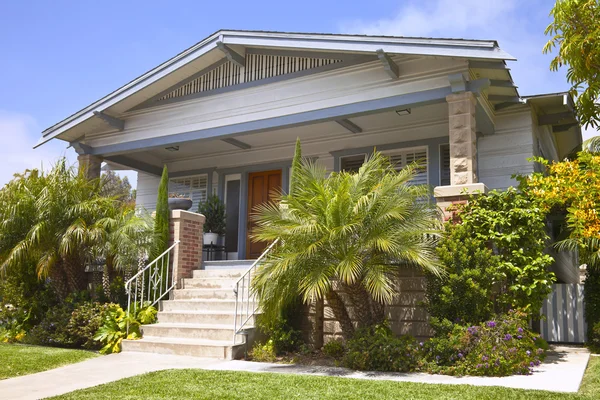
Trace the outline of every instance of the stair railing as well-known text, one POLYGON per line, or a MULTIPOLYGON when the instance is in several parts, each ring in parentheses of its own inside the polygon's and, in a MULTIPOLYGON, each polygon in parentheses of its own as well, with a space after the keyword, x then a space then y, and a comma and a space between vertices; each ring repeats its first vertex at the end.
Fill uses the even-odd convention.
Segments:
POLYGON ((138 309, 147 306, 154 306, 172 290, 176 286, 175 275, 171 269, 171 252, 179 245, 180 241, 178 240, 164 252, 149 264, 140 270, 130 279, 125 284, 125 289, 128 296, 127 310, 133 315, 137 315, 138 309))
POLYGON ((235 297, 235 303, 233 339, 234 345, 237 344, 237 336, 242 333, 248 323, 254 316, 258 310, 259 305, 254 292, 251 287, 252 278, 255 272, 258 267, 274 246, 278 243, 279 238, 272 243, 267 248, 260 256, 236 282, 233 289, 235 297))

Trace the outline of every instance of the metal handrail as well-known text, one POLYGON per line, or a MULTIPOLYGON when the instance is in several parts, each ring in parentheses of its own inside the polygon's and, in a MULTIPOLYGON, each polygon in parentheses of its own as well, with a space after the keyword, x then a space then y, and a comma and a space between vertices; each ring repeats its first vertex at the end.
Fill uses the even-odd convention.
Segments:
POLYGON ((233 289, 235 296, 235 303, 233 340, 234 346, 236 343, 237 335, 240 334, 246 325, 258 310, 258 305, 255 298, 255 293, 252 292, 250 286, 253 272, 255 271, 259 264, 271 250, 280 239, 276 239, 254 262, 249 268, 236 282, 233 289), (238 328, 238 318, 240 318, 240 323, 238 328), (240 288, 241 290, 241 297, 240 294, 240 288))
POLYGON ((147 305, 153 306, 171 291, 176 286, 174 271, 170 271, 170 253, 175 247, 179 245, 180 241, 176 240, 170 247, 149 264, 136 273, 134 276, 125 283, 125 289, 128 296, 127 311, 131 313, 131 301, 133 296, 133 314, 137 315, 138 306, 143 307, 147 305), (163 271, 167 272, 163 277, 163 271), (169 281, 169 273, 171 276, 169 281), (139 295, 139 303, 138 300, 138 293, 139 295))

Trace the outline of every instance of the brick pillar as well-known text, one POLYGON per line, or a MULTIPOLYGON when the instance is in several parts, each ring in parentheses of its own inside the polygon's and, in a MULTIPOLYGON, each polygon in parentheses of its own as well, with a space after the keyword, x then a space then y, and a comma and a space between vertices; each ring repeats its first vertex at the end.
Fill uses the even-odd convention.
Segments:
POLYGON ((449 116, 450 169, 451 177, 451 185, 464 185, 477 183, 477 159, 476 126, 475 118, 476 108, 476 98, 472 92, 464 92, 446 96, 448 104, 449 116))
POLYGON ((205 218, 203 215, 182 210, 175 210, 171 212, 170 226, 171 224, 171 241, 180 240, 180 244, 174 248, 172 267, 175 281, 178 288, 182 288, 183 278, 191 278, 193 269, 199 269, 202 263, 203 229, 205 218))
POLYGON ((79 171, 84 173, 85 176, 90 180, 99 178, 101 173, 101 165, 103 161, 102 157, 91 155, 79 155, 78 158, 79 167, 79 171))

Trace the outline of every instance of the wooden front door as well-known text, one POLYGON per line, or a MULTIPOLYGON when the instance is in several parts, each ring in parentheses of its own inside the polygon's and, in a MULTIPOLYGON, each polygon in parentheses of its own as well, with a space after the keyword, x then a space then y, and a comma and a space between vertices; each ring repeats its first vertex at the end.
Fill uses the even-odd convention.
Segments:
POLYGON ((281 190, 282 170, 275 170, 252 173, 248 175, 248 214, 247 227, 246 254, 246 259, 255 259, 260 256, 267 246, 267 242, 253 242, 250 238, 254 224, 251 217, 256 206, 265 202, 273 200, 273 195, 281 190))

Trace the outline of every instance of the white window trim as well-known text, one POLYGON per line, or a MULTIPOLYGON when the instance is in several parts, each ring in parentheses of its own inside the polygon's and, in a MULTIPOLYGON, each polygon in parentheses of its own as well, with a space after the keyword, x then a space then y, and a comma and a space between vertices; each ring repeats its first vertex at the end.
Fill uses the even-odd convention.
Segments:
MULTIPOLYGON (((210 193, 210 189, 208 186, 208 174, 203 174, 189 175, 173 178, 169 178, 169 194, 173 193, 177 193, 177 191, 172 191, 171 188, 171 184, 176 185, 178 185, 176 181, 195 178, 204 177, 206 181, 206 188, 205 186, 204 190, 206 193, 206 197, 208 197, 210 193)), ((203 189, 191 189, 190 187, 189 191, 192 192, 198 192, 202 190, 203 189)))

